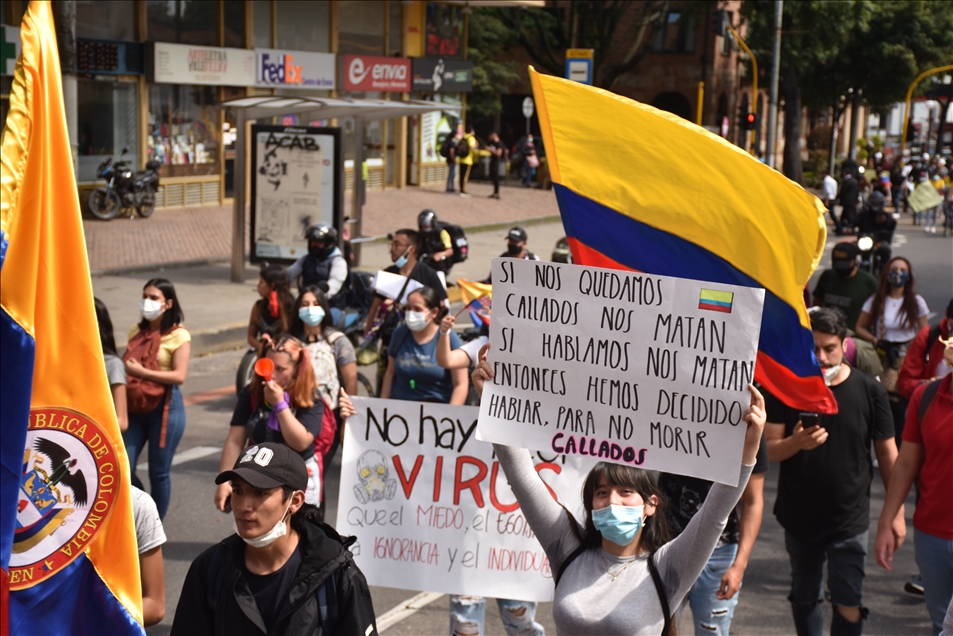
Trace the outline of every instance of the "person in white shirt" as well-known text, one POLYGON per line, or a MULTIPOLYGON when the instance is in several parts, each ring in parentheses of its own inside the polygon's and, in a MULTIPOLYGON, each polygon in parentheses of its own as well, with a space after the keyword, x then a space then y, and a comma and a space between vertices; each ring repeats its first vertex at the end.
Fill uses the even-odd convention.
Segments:
POLYGON ((834 223, 837 235, 841 235, 843 231, 841 220, 835 214, 834 207, 837 197, 838 187, 838 183, 831 175, 829 170, 823 170, 822 199, 829 212, 834 223))

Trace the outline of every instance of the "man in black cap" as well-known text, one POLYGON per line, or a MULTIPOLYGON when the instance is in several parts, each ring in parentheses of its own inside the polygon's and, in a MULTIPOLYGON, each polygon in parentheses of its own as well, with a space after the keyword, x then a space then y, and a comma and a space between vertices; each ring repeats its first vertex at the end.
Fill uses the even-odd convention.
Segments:
POLYGON ((527 250, 526 245, 528 238, 526 231, 521 227, 516 226, 510 229, 506 237, 507 243, 507 251, 500 255, 503 257, 508 257, 529 260, 539 260, 538 256, 527 250))
POLYGON ((859 268, 858 261, 859 251, 855 242, 843 242, 835 245, 831 251, 832 269, 825 270, 821 275, 813 291, 813 306, 839 309, 845 316, 848 329, 854 330, 864 302, 878 290, 878 280, 868 272, 859 268))
POLYGON ((330 527, 316 520, 317 508, 303 502, 308 476, 302 457, 284 444, 264 443, 247 448, 232 470, 219 474, 215 483, 231 482, 235 534, 203 552, 193 562, 183 585, 171 634, 286 634, 290 635, 377 634, 375 616, 366 580, 354 563, 348 547, 355 539, 343 539, 330 527))

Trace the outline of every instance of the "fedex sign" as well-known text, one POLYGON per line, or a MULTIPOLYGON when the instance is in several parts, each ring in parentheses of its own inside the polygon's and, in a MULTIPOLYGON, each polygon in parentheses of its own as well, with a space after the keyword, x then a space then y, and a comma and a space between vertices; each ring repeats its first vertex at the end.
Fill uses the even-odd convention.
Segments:
POLYGON ((257 60, 256 87, 273 87, 319 89, 335 89, 335 58, 334 54, 262 49, 256 50, 257 60))
POLYGON ((346 55, 344 59, 344 90, 357 91, 409 92, 411 88, 411 60, 404 58, 382 57, 355 55, 346 55))

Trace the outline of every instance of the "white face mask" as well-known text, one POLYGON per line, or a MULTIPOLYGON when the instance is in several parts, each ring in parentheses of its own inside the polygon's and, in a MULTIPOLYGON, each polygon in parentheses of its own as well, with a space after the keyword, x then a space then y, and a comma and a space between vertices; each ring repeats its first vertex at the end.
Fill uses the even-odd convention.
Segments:
POLYGON ((429 312, 422 312, 408 311, 406 314, 405 321, 409 329, 415 332, 419 332, 426 328, 430 321, 429 316, 429 312))
POLYGON ((139 307, 140 313, 144 319, 151 321, 156 319, 164 313, 165 309, 164 305, 162 302, 152 299, 144 298, 139 301, 139 307))
MULTIPOLYGON (((287 524, 285 519, 291 504, 291 497, 289 497, 289 501, 286 509, 277 523, 272 529, 258 537, 249 538, 241 537, 248 545, 257 548, 262 548, 266 547, 287 534, 287 524)), ((237 524, 233 516, 233 531, 241 536, 237 524)))
POLYGON ((832 381, 836 378, 840 371, 843 364, 838 364, 831 367, 824 368, 823 371, 826 385, 830 386, 832 381))

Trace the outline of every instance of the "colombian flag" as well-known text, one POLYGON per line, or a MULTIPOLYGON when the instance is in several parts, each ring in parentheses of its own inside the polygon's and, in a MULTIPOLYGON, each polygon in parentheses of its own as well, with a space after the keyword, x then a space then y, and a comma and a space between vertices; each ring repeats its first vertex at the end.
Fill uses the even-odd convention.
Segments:
POLYGON ((0 631, 5 634, 143 634, 139 566, 126 457, 105 373, 65 117, 59 61, 50 2, 31 2, 21 27, 22 54, 17 63, 0 150, 0 440, 0 555, 2 599, 0 631))
MULTIPOLYGON (((814 342, 801 291, 821 258, 826 236, 823 205, 816 197, 723 139, 676 116, 611 93, 574 82, 530 72, 549 168, 575 263, 766 289, 755 379, 790 406, 807 411, 833 413, 837 407, 813 354, 814 342)), ((724 305, 702 297, 703 309, 724 305)))
POLYGON ((489 325, 492 308, 492 285, 458 278, 456 282, 460 290, 461 296, 461 300, 468 309, 475 326, 489 325))

